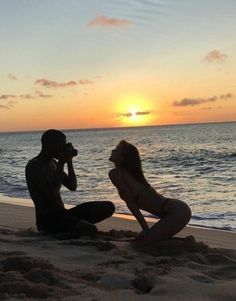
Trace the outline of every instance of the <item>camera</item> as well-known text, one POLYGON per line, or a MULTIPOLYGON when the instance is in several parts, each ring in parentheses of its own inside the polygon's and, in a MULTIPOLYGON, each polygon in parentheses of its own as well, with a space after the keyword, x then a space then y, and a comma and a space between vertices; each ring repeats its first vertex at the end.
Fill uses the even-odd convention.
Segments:
POLYGON ((65 147, 65 151, 70 152, 71 156, 74 157, 78 155, 78 151, 75 149, 71 143, 67 143, 65 147))

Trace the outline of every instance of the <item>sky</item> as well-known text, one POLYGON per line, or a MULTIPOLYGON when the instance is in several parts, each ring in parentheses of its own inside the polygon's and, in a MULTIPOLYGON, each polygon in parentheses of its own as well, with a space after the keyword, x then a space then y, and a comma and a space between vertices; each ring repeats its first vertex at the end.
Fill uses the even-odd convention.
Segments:
POLYGON ((236 0, 230 0, 74 0, 0 0, 0 131, 44 130, 50 128, 65 129, 156 125, 236 121, 236 17, 236 0))

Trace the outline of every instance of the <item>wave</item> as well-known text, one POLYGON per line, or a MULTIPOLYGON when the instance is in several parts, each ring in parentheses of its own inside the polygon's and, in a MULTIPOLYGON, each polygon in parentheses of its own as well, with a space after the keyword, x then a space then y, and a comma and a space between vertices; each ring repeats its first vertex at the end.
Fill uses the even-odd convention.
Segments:
MULTIPOLYGON (((29 198, 29 193, 26 185, 23 181, 22 183, 17 182, 13 183, 6 179, 7 178, 0 177, 0 193, 2 193, 7 196, 12 197, 25 198, 29 198)), ((14 177, 12 180, 14 181, 14 177)))
POLYGON ((224 213, 225 214, 217 214, 214 216, 198 216, 194 215, 192 216, 192 220, 212 220, 227 219, 228 215, 224 213))
POLYGON ((215 226, 209 226, 201 224, 190 223, 190 224, 188 225, 197 227, 202 228, 213 229, 226 231, 230 231, 235 232, 236 230, 236 226, 235 228, 230 226, 221 226, 223 227, 215 226))
POLYGON ((229 154, 228 157, 232 158, 236 158, 236 153, 231 153, 233 154, 229 154))

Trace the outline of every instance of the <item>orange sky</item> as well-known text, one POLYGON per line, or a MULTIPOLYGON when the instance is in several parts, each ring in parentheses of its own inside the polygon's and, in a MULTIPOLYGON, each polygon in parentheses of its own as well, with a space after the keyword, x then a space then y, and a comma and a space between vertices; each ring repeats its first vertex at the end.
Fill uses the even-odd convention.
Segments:
POLYGON ((2 60, 0 72, 1 85, 0 90, 0 131, 37 130, 51 128, 83 128, 129 126, 232 121, 236 119, 236 52, 235 35, 236 21, 233 13, 236 9, 236 2, 228 1, 219 2, 211 9, 212 1, 206 0, 203 7, 199 1, 183 1, 177 5, 172 1, 166 0, 166 10, 160 14, 162 7, 160 1, 155 1, 155 7, 150 7, 148 3, 142 3, 140 8, 132 3, 126 7, 116 7, 101 0, 80 4, 73 0, 66 2, 35 3, 29 7, 25 2, 21 5, 15 0, 4 3, 0 16, 0 28, 5 28, 0 34, 0 38, 4 43, 4 49, 0 50, 2 60), (142 23, 139 17, 145 10, 147 18, 142 23), (201 26, 198 24, 201 15, 201 26))

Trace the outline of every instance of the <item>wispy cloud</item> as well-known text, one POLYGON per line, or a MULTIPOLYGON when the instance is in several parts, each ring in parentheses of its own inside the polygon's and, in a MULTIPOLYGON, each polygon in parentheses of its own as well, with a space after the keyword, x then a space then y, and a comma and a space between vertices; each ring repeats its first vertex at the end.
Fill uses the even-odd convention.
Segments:
POLYGON ((0 95, 0 100, 4 100, 19 99, 29 100, 37 98, 49 98, 53 96, 50 94, 45 94, 39 91, 37 91, 36 90, 35 95, 29 94, 25 93, 27 94, 18 94, 20 95, 14 94, 4 94, 0 95))
POLYGON ((34 99, 35 97, 33 95, 27 94, 21 94, 19 97, 22 99, 34 99))
POLYGON ((209 63, 220 62, 224 62, 228 57, 228 55, 223 53, 218 50, 213 50, 209 52, 203 59, 203 61, 209 63))
POLYGON ((133 114, 129 112, 127 113, 117 113, 117 117, 131 117, 132 115, 133 114))
POLYGON ((37 97, 42 98, 49 98, 53 96, 50 94, 46 94, 40 91, 36 91, 35 93, 37 94, 37 97))
POLYGON ((85 79, 79 80, 78 81, 72 80, 65 82, 58 82, 53 80, 43 79, 37 79, 35 82, 36 85, 40 85, 41 87, 52 88, 65 88, 74 87, 80 85, 90 85, 94 83, 92 80, 85 79))
POLYGON ((0 105, 0 109, 8 109, 10 108, 6 105, 0 105))
POLYGON ((17 96, 13 94, 4 94, 0 95, 0 100, 6 100, 14 98, 18 97, 17 96))
POLYGON ((138 112, 130 113, 132 112, 121 113, 117 113, 116 116, 119 117, 124 117, 128 118, 134 116, 148 115, 152 113, 149 111, 136 111, 138 112))
POLYGON ((79 80, 79 82, 78 80, 79 84, 84 85, 88 85, 93 84, 93 81, 89 80, 79 80))
POLYGON ((148 115, 152 112, 146 111, 139 111, 134 114, 136 115, 148 115))
POLYGON ((101 15, 95 18, 87 24, 87 27, 96 27, 98 26, 106 28, 111 27, 127 27, 131 25, 132 23, 131 21, 124 19, 114 18, 101 15))
POLYGON ((11 100, 6 103, 8 104, 0 104, 0 109, 7 109, 8 110, 16 104, 17 104, 17 101, 15 101, 11 100))
POLYGON ((194 106, 206 103, 215 102, 221 100, 227 100, 233 97, 234 96, 230 93, 226 93, 228 94, 223 94, 219 96, 214 96, 207 98, 184 98, 180 100, 173 101, 172 105, 176 107, 180 107, 180 106, 184 107, 189 106, 194 106))
POLYGON ((40 85, 44 87, 51 88, 63 88, 70 87, 78 85, 78 82, 73 80, 66 82, 57 82, 52 80, 44 79, 39 79, 35 81, 35 84, 40 85))
POLYGON ((8 79, 15 80, 17 80, 17 77, 14 75, 10 73, 8 75, 8 79))
POLYGON ((210 107, 206 107, 202 108, 202 110, 212 110, 214 108, 210 107))

